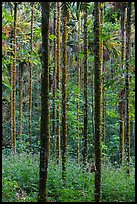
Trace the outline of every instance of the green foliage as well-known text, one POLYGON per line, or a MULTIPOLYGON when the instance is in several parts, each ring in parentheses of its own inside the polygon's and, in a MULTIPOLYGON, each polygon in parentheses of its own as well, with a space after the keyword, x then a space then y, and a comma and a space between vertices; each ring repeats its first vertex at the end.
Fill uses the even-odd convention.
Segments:
MULTIPOLYGON (((38 189, 39 177, 39 155, 24 153, 11 157, 3 155, 2 188, 3 195, 2 202, 37 202, 38 189)), ((61 166, 57 166, 53 160, 50 160, 48 167, 48 179, 47 183, 48 201, 65 202, 94 202, 94 173, 88 173, 84 171, 81 165, 76 164, 74 160, 68 160, 67 167, 67 179, 66 186, 64 186, 61 178, 61 174, 62 170, 61 166)), ((112 167, 108 162, 102 166, 102 202, 135 202, 135 180, 134 176, 135 170, 132 166, 131 172, 131 176, 128 177, 125 170, 112 167)))
MULTIPOLYGON (((34 155, 30 153, 31 154, 22 153, 22 154, 10 157, 3 156, 3 170, 2 175, 4 179, 3 182, 3 190, 5 194, 3 194, 3 200, 4 198, 7 203, 7 201, 9 202, 13 197, 14 201, 18 202, 17 201, 16 193, 18 193, 18 189, 23 189, 21 190, 25 192, 26 197, 24 199, 25 202, 30 200, 27 195, 37 195, 38 183, 39 168, 38 155, 34 155), (10 196, 13 195, 15 196, 10 196), (5 182, 6 180, 6 184, 5 182)), ((36 201, 33 197, 34 202, 36 201)))
POLYGON ((102 182, 102 202, 135 202, 135 184, 134 171, 132 168, 131 176, 129 177, 127 176, 126 171, 125 171, 122 169, 115 169, 111 166, 105 166, 103 167, 102 182))

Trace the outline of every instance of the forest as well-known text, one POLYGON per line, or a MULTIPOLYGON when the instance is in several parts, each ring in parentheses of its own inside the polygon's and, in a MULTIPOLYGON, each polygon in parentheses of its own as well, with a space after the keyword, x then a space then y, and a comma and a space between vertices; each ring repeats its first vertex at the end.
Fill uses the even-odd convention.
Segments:
POLYGON ((135 2, 127 2, 2 2, 2 202, 135 202, 135 2))

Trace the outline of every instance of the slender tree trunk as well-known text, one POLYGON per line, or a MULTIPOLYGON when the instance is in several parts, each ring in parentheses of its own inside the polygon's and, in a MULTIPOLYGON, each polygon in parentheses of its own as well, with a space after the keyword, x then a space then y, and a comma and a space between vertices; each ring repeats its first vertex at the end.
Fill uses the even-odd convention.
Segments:
MULTIPOLYGON (((120 97, 120 102, 119 106, 120 110, 120 165, 122 165, 124 160, 124 121, 125 113, 124 115, 125 109, 124 111, 125 107, 125 102, 124 100, 125 90, 121 90, 119 95, 120 97)), ((121 14, 121 45, 122 43, 121 50, 121 67, 124 73, 124 69, 125 53, 125 39, 124 41, 125 35, 125 8, 123 4, 122 3, 121 14)))
MULTIPOLYGON (((106 104, 105 93, 105 89, 102 89, 102 141, 105 145, 106 129, 106 104)), ((105 72, 105 68, 103 58, 103 40, 102 37, 100 41, 101 45, 101 49, 100 47, 101 55, 101 71, 102 73, 100 74, 103 74, 102 83, 103 85, 105 82, 105 75, 104 77, 105 72)), ((104 16, 104 4, 102 1, 100 4, 100 17, 101 29, 101 33, 103 36, 103 32, 104 16)))
POLYGON ((130 50, 131 46, 131 2, 128 2, 127 5, 127 14, 126 31, 126 135, 125 133, 126 137, 126 151, 127 167, 127 174, 130 175, 130 100, 129 102, 130 89, 129 78, 130 80, 129 72, 130 54, 131 54, 130 50))
POLYGON ((41 133, 40 137, 41 142, 40 157, 40 169, 39 188, 39 193, 38 202, 46 202, 47 200, 47 192, 46 188, 47 184, 47 174, 48 164, 49 152, 49 148, 50 144, 49 143, 50 139, 49 130, 49 51, 48 44, 49 24, 49 20, 50 6, 50 2, 41 2, 42 10, 42 62, 43 60, 42 67, 42 76, 41 95, 41 103, 42 107, 41 112, 41 133))
POLYGON ((14 39, 13 41, 14 45, 14 49, 13 53, 14 51, 13 67, 13 152, 16 153, 16 31, 17 27, 16 29, 17 25, 17 3, 14 3, 14 39))
MULTIPOLYGON (((30 65, 30 89, 29 104, 29 138, 30 148, 32 148, 32 73, 33 65, 31 60, 30 65)), ((33 31, 34 15, 34 2, 30 3, 32 4, 31 13, 31 33, 30 46, 30 50, 31 58, 32 60, 33 48, 33 31)))
POLYGON ((57 132, 56 130, 57 136, 57 164, 59 164, 61 155, 60 140, 60 12, 61 14, 60 7, 61 6, 60 2, 57 2, 57 8, 58 12, 57 21, 57 88, 58 98, 57 113, 57 132))
POLYGON ((79 142, 80 138, 79 139, 80 131, 79 125, 80 121, 80 113, 79 115, 80 109, 79 101, 80 97, 80 59, 79 55, 80 49, 80 23, 81 19, 79 14, 78 25, 78 48, 77 67, 78 68, 77 79, 78 92, 77 99, 78 99, 77 104, 77 123, 78 121, 77 130, 77 163, 79 163, 80 159, 80 140, 79 142))
POLYGON ((88 60, 87 56, 88 52, 88 46, 87 29, 87 2, 85 2, 84 7, 85 5, 84 14, 84 147, 83 162, 85 166, 87 164, 88 148, 88 96, 87 98, 88 92, 87 86, 88 84, 88 79, 87 75, 88 69, 88 60))
POLYGON ((62 39, 63 53, 63 57, 62 74, 62 178, 65 185, 66 175, 66 170, 67 152, 67 88, 66 90, 67 84, 67 21, 68 23, 67 9, 66 2, 63 2, 63 35, 62 39))
POLYGON ((24 65, 23 63, 20 63, 19 70, 19 86, 20 100, 20 104, 19 105, 20 109, 19 112, 20 110, 19 115, 19 132, 21 142, 22 140, 22 127, 23 129, 22 124, 22 120, 23 108, 22 104, 23 106, 22 101, 23 97, 22 86, 22 76, 24 65))
MULTIPOLYGON (((56 150, 55 144, 56 144, 55 140, 56 132, 56 122, 55 124, 56 116, 56 102, 55 104, 56 96, 56 80, 57 64, 57 52, 56 43, 56 39, 54 39, 53 46, 54 47, 53 50, 53 85, 52 92, 53 98, 52 102, 53 100, 52 104, 53 102, 52 113, 52 136, 53 146, 54 144, 53 148, 56 153, 56 151, 55 148, 56 150)), ((56 22, 57 16, 56 18, 57 14, 57 4, 55 1, 54 12, 54 30, 53 34, 56 35, 56 22)))
POLYGON ((95 153, 95 164, 96 168, 95 177, 95 202, 100 202, 101 200, 101 131, 101 100, 102 96, 101 91, 102 90, 101 83, 101 61, 100 42, 100 17, 99 19, 100 14, 100 10, 99 5, 100 5, 99 1, 94 3, 95 7, 95 13, 94 30, 95 34, 93 35, 95 36, 94 39, 94 52, 95 70, 95 92, 94 90, 95 96, 95 139, 94 145, 95 153))
MULTIPOLYGON (((10 141, 11 153, 12 155, 13 147, 13 67, 11 62, 10 66, 10 81, 12 89, 12 91, 10 93, 10 141)), ((13 32, 11 32, 11 38, 10 42, 11 42, 10 48, 12 49, 13 39, 12 41, 13 36, 13 32)), ((12 62, 12 59, 13 55, 11 53, 11 60, 12 62)))
POLYGON ((92 82, 91 86, 92 90, 92 127, 93 135, 93 139, 95 136, 95 126, 94 113, 95 109, 94 100, 94 71, 92 71, 92 82))

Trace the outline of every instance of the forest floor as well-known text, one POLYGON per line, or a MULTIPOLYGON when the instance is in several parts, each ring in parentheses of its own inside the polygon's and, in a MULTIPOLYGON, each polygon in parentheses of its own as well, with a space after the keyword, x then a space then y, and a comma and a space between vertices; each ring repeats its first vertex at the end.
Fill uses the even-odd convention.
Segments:
MULTIPOLYGON (((20 154, 12 157, 3 155, 2 170, 2 202, 37 202, 38 191, 39 177, 39 154, 34 155, 26 153, 20 154)), ((66 186, 63 186, 61 175, 61 166, 57 166, 54 161, 50 160, 48 169, 48 173, 47 190, 48 198, 47 198, 49 202, 94 202, 94 173, 89 173, 81 171, 81 166, 77 164, 73 161, 69 160, 67 164, 67 173, 66 186)), ((135 202, 135 171, 134 167, 131 167, 131 174, 129 178, 126 173, 125 169, 114 168, 113 166, 108 163, 102 166, 102 202, 135 202)))

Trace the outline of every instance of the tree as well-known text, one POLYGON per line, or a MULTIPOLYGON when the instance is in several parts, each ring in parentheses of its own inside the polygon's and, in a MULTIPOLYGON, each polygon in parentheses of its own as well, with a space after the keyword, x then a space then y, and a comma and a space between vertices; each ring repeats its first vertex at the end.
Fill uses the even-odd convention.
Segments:
POLYGON ((63 33, 62 40, 63 54, 62 58, 63 57, 62 74, 62 178, 65 184, 66 174, 66 170, 67 152, 67 118, 67 89, 66 91, 67 83, 67 29, 68 15, 68 11, 67 4, 65 1, 62 6, 63 25, 63 33))
MULTIPOLYGON (((54 146, 55 146, 55 142, 56 128, 56 121, 55 123, 56 117, 56 102, 55 104, 56 96, 56 75, 57 69, 56 71, 57 67, 57 53, 56 42, 56 38, 54 38, 53 45, 53 82, 52 93, 53 97, 52 104, 53 102, 52 109, 53 107, 52 112, 52 134, 54 146)), ((56 24, 57 8, 56 4, 57 4, 55 1, 54 5, 55 3, 54 8, 54 19, 53 28, 54 26, 53 30, 54 28, 53 34, 55 37, 56 33, 56 24)))
POLYGON ((100 40, 100 17, 99 19, 100 11, 100 6, 99 8, 100 3, 99 2, 95 2, 94 5, 94 19, 95 17, 94 24, 94 58, 95 66, 94 64, 95 80, 94 84, 95 90, 94 89, 95 97, 95 131, 94 140, 95 158, 95 164, 96 168, 95 177, 95 202, 100 202, 101 198, 101 96, 102 98, 101 91, 102 87, 101 86, 101 59, 100 40))
MULTIPOLYGON (((100 44, 101 48, 100 50, 101 52, 101 65, 102 79, 102 83, 104 86, 105 80, 105 68, 103 54, 104 47, 103 44, 103 33, 104 17, 104 4, 102 1, 100 4, 100 15, 101 31, 101 41, 100 39, 101 46, 100 44)), ((106 103, 105 90, 106 89, 102 88, 102 143, 103 141, 105 145, 106 129, 106 103)))
POLYGON ((15 154, 16 152, 16 48, 17 50, 16 45, 16 38, 17 22, 17 5, 19 4, 15 3, 14 4, 14 31, 13 29, 14 35, 13 42, 14 46, 13 53, 14 53, 13 66, 13 150, 15 154))
MULTIPOLYGON (((31 58, 30 67, 30 87, 29 102, 29 137, 30 149, 32 146, 32 71, 33 67, 32 60, 31 58)), ((32 2, 31 5, 32 6, 31 11, 31 32, 30 47, 30 54, 32 58, 33 50, 33 32, 34 16, 34 2, 32 2)))
POLYGON ((49 132, 49 69, 48 56, 49 52, 48 45, 49 25, 49 24, 50 2, 43 2, 41 3, 42 9, 42 62, 43 60, 42 67, 42 73, 41 78, 42 76, 41 93, 41 124, 40 143, 41 141, 40 148, 40 166, 39 189, 39 193, 38 202, 46 202, 47 198, 46 186, 47 180, 48 156, 49 158, 49 141, 50 137, 49 132))
POLYGON ((24 62, 20 63, 19 68, 19 87, 20 99, 20 103, 19 107, 20 105, 19 119, 19 132, 20 138, 22 141, 22 117, 23 111, 22 107, 23 109, 22 102, 23 97, 22 88, 22 81, 23 73, 24 63, 22 63, 24 62))
MULTIPOLYGON (((58 101, 60 98, 60 13, 61 15, 60 6, 61 5, 60 2, 57 2, 57 9, 58 13, 57 20, 57 85, 56 85, 58 93, 58 101)), ((60 161, 61 152, 60 147, 60 102, 58 102, 57 109, 57 128, 56 126, 57 130, 56 129, 57 137, 57 146, 56 144, 57 148, 57 165, 60 161)))
POLYGON ((126 69, 126 135, 125 133, 126 139, 126 151, 127 167, 127 174, 130 175, 130 103, 129 99, 130 93, 130 83, 129 85, 130 80, 129 71, 130 62, 130 58, 131 50, 130 52, 131 44, 131 2, 128 2, 127 5, 127 13, 126 30, 126 65, 125 63, 126 69))
POLYGON ((77 130, 77 163, 79 163, 80 159, 80 143, 79 139, 80 141, 79 135, 80 137, 80 130, 79 126, 80 120, 80 113, 79 115, 80 110, 80 106, 79 102, 80 96, 80 59, 79 55, 80 51, 80 26, 81 18, 81 14, 79 14, 78 21, 78 49, 77 64, 78 69, 77 78, 77 84, 78 88, 77 101, 78 99, 77 104, 77 123, 78 121, 77 130))
POLYGON ((88 151, 87 153, 88 149, 88 93, 87 89, 88 83, 88 79, 87 75, 88 69, 88 46, 87 29, 87 14, 88 16, 87 9, 87 2, 85 2, 84 5, 84 145, 83 162, 85 166, 87 162, 88 151))
MULTIPOLYGON (((120 98, 119 108, 120 114, 120 165, 122 165, 124 160, 124 125, 125 119, 124 121, 125 113, 125 102, 124 98, 125 94, 125 90, 123 89, 122 91, 121 89, 119 94, 120 98)), ((121 9, 121 66, 123 74, 124 76, 124 70, 125 54, 125 5, 123 2, 121 9)))
MULTIPOLYGON (((13 148, 13 90, 10 92, 10 145, 12 151, 13 148)), ((10 82, 12 89, 13 89, 13 70, 12 63, 10 63, 10 82)), ((10 47, 12 50, 12 43, 13 45, 12 40, 13 36, 13 32, 11 32, 10 40, 11 44, 10 47)), ((10 57, 12 62, 12 55, 10 57)))

